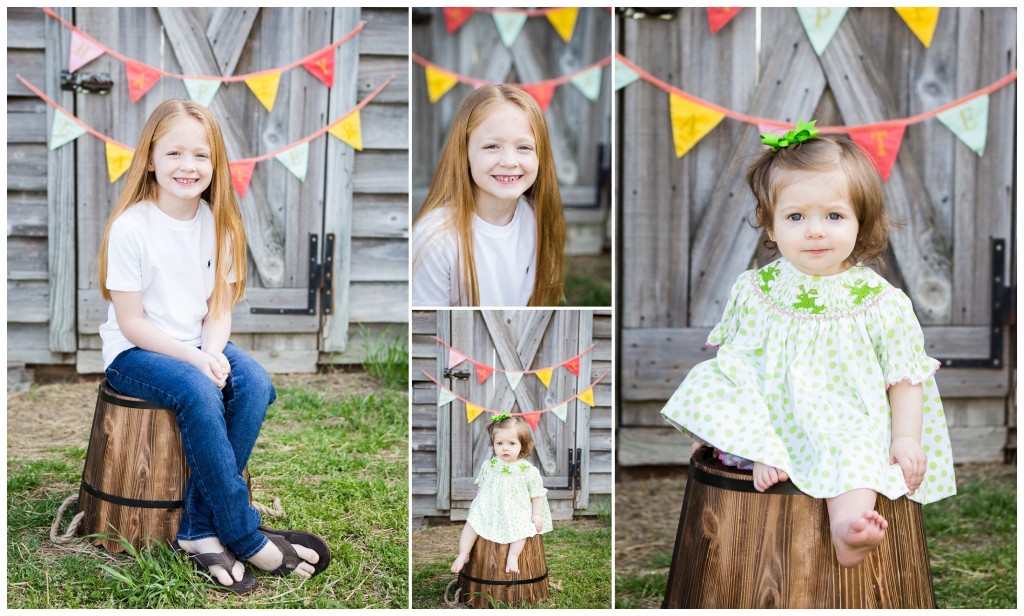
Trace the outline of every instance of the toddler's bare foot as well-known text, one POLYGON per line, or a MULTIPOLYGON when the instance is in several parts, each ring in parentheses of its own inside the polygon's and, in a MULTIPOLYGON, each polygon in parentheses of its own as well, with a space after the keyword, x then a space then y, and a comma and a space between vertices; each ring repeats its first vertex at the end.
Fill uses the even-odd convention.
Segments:
POLYGON ((870 510, 846 524, 841 523, 832 529, 833 541, 840 565, 844 567, 853 567, 860 563, 873 549, 883 541, 888 524, 886 520, 876 511, 870 510))
POLYGON ((514 556, 510 554, 506 562, 506 573, 519 573, 518 558, 518 554, 514 556))
POLYGON ((454 573, 459 573, 469 559, 469 554, 460 553, 455 561, 451 567, 451 571, 454 573))
POLYGON ((753 469, 753 480, 754 486, 759 492, 763 492, 775 484, 789 479, 788 474, 783 470, 755 461, 753 469))
POLYGON ((698 441, 696 441, 692 443, 691 448, 691 456, 693 456, 703 445, 704 444, 698 441))
MULTIPOLYGON (((227 549, 216 536, 195 540, 179 540, 178 544, 182 549, 190 554, 213 553, 225 552, 227 549)), ((230 586, 237 581, 241 581, 244 574, 244 564, 237 560, 231 572, 227 571, 223 566, 214 565, 209 568, 209 572, 224 587, 230 586)))

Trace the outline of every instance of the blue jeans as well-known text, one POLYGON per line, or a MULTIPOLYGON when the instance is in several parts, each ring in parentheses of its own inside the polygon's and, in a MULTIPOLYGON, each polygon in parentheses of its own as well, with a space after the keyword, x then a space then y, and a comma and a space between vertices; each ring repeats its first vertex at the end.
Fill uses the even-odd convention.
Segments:
POLYGON ((106 369, 106 377, 110 385, 121 394, 140 398, 172 411, 176 417, 190 474, 187 481, 182 518, 177 536, 178 540, 195 540, 215 536, 240 559, 248 559, 261 549, 268 540, 257 530, 261 522, 259 513, 250 506, 247 486, 242 474, 260 431, 268 407, 276 398, 276 392, 266 370, 249 356, 229 342, 223 351, 232 368, 222 391, 197 368, 183 361, 135 347, 120 353, 106 369))

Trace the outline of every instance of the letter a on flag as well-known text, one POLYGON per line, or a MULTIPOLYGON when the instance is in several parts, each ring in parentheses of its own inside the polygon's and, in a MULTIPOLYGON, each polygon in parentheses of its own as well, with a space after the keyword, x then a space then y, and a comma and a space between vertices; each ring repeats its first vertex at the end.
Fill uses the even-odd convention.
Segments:
POLYGON ((674 93, 670 93, 670 109, 674 141, 677 158, 681 158, 722 120, 725 115, 711 109, 695 103, 674 93))

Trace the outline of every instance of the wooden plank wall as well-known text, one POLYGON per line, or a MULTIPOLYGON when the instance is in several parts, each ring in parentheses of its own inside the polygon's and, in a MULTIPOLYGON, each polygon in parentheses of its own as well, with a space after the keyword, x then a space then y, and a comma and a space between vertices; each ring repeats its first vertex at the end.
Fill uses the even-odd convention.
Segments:
MULTIPOLYGON (((712 324, 693 304, 693 290, 706 270, 698 230, 711 208, 724 208, 737 194, 715 196, 715 185, 735 161, 729 147, 744 124, 726 119, 681 160, 674 157, 666 93, 640 81, 620 92, 619 179, 623 236, 620 246, 623 298, 617 305, 621 334, 618 464, 685 464, 689 445, 660 419, 660 408, 692 366, 714 354, 703 345, 712 324)), ((925 325, 926 350, 934 357, 985 357, 989 344, 991 265, 990 235, 1009 239, 1008 272, 1012 272, 1017 239, 1010 233, 1015 181, 1015 86, 1010 86, 991 95, 989 140, 983 157, 973 154, 938 120, 908 126, 898 160, 912 163, 933 214, 931 222, 952 249, 952 309, 942 321, 925 325)), ((843 23, 845 41, 854 34, 889 88, 899 118, 928 111, 996 80, 1016 67, 1016 13, 1011 9, 943 8, 931 48, 925 49, 891 8, 851 8, 843 23)), ((703 10, 683 8, 674 20, 619 21, 619 50, 649 72, 698 96, 748 114, 757 65, 762 81, 773 60, 772 37, 767 36, 759 59, 753 50, 754 10, 744 10, 718 34, 709 36, 703 10)), ((951 428, 956 461, 1002 460, 1008 436, 1009 370, 947 368, 936 375, 951 428)), ((851 123, 827 85, 813 116, 823 124, 851 123)), ((794 21, 791 9, 763 9, 763 32, 803 32, 779 26, 794 21)), ((889 253, 888 279, 905 289, 904 271, 889 253)), ((1010 336, 1006 336, 1002 366, 1011 364, 1010 336)), ((754 253, 752 238, 741 249, 754 253)))

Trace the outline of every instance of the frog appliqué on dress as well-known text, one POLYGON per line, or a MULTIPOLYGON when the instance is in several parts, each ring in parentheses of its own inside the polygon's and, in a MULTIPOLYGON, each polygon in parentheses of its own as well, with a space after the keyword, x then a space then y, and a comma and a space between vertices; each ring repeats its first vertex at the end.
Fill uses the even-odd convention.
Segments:
POLYGON ((812 314, 819 314, 825 311, 825 305, 816 303, 818 292, 817 288, 806 289, 804 285, 799 285, 801 293, 797 295, 797 302, 793 303, 792 307, 798 310, 804 311, 808 311, 812 314))
POLYGON ((861 305, 867 300, 876 296, 882 291, 882 287, 879 283, 877 286, 872 286, 866 281, 861 279, 852 284, 847 286, 854 304, 861 305))
POLYGON ((511 471, 509 466, 506 466, 502 468, 501 472, 505 474, 511 474, 511 471))
POLYGON ((777 279, 779 274, 779 266, 777 262, 760 269, 757 273, 760 279, 758 285, 762 292, 766 294, 770 292, 771 286, 767 284, 777 279))

